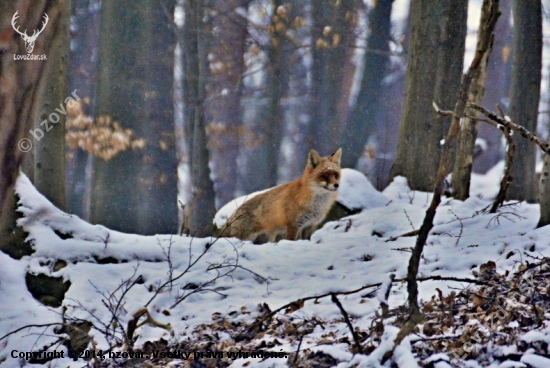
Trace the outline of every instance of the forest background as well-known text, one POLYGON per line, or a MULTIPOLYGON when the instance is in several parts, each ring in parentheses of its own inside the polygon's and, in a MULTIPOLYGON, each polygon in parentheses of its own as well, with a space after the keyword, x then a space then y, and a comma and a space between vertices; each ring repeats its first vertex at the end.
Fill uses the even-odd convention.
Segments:
MULTIPOLYGON (((482 0, 411 1, 403 0, 329 0, 325 1, 235 0, 134 1, 131 6, 115 0, 19 0, 0 2, 0 76, 2 84, 0 104, 1 216, 2 243, 14 242, 15 202, 13 187, 20 166, 40 192, 62 210, 116 230, 140 234, 179 233, 182 223, 195 236, 209 235, 215 211, 235 197, 299 178, 309 149, 316 149, 324 156, 343 146, 343 167, 358 168, 381 191, 397 174, 407 177, 411 189, 431 191, 434 187, 442 143, 452 118, 435 112, 432 103, 444 110, 452 110, 458 98, 462 74, 473 58, 482 0), (13 55, 28 53, 20 33, 43 29, 36 40, 32 54, 47 56, 47 60, 19 61, 13 55), (81 101, 67 104, 65 112, 52 117, 74 91, 81 101)), ((546 139, 548 122, 547 64, 543 56, 546 2, 501 0, 491 52, 480 80, 480 104, 493 111, 497 102, 512 120, 546 139)), ((452 194, 459 199, 467 198, 471 171, 485 173, 506 155, 503 134, 489 125, 465 119, 455 155, 452 194)), ((518 135, 513 137, 517 148, 507 198, 534 202, 541 198, 535 164, 543 161, 535 146, 518 135)))

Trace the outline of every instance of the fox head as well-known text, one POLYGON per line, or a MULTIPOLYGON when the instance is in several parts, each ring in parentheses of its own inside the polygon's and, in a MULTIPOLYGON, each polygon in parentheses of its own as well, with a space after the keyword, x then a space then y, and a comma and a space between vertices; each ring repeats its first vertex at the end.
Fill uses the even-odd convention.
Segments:
POLYGON ((338 190, 341 174, 341 169, 340 164, 342 151, 341 147, 331 155, 326 157, 320 157, 317 151, 312 149, 309 153, 305 173, 305 177, 306 175, 311 182, 312 179, 314 185, 320 189, 334 192, 338 190))

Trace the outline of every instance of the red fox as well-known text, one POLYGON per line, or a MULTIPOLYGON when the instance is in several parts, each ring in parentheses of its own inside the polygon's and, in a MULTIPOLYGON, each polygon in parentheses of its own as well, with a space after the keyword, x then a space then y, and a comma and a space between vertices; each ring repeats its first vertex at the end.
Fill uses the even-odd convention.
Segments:
POLYGON ((303 175, 298 179, 260 194, 248 200, 233 213, 221 230, 222 236, 235 237, 244 240, 256 240, 261 236, 266 236, 268 241, 273 242, 281 235, 290 240, 297 240, 304 228, 316 226, 322 221, 337 198, 341 172, 340 164, 342 149, 338 148, 331 156, 321 157, 315 149, 309 152, 307 163, 303 175))

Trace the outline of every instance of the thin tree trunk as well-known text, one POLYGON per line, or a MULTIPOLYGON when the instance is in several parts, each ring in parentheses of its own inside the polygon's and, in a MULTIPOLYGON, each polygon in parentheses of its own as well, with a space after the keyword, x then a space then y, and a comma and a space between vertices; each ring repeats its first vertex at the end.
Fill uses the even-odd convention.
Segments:
POLYGON ((242 77, 245 69, 244 58, 247 36, 247 18, 238 12, 248 7, 249 0, 227 0, 214 3, 219 14, 214 19, 215 36, 210 49, 210 63, 217 66, 210 74, 209 82, 211 86, 212 102, 207 105, 207 115, 211 116, 212 128, 209 137, 215 179, 215 188, 217 200, 221 206, 234 198, 238 179, 236 171, 239 152, 239 141, 242 124, 241 96, 243 88, 242 77))
POLYGON ((190 160, 192 195, 192 200, 186 207, 186 226, 194 236, 206 236, 212 234, 212 223, 215 212, 215 195, 213 183, 210 178, 209 153, 207 146, 206 128, 204 111, 204 107, 207 70, 206 40, 207 34, 203 21, 204 3, 200 0, 184 0, 185 20, 183 31, 184 71, 183 75, 184 101, 184 120, 190 152, 190 160))
MULTIPOLYGON (((457 199, 462 200, 466 200, 469 196, 470 183, 473 161, 473 155, 477 133, 477 126, 476 122, 468 118, 463 118, 460 132, 458 140, 458 147, 455 159, 452 177, 453 196, 457 199)), ((472 83, 468 92, 468 101, 479 104, 483 98, 486 72, 489 58, 492 48, 494 36, 492 34, 490 44, 483 50, 483 54, 479 66, 472 74, 472 83)), ((474 116, 478 113, 468 108, 468 115, 474 116)), ((484 0, 483 7, 488 6, 489 0, 484 0)), ((478 34, 484 30, 480 27, 478 34)), ((480 24, 484 24, 483 18, 480 24)))
MULTIPOLYGON (((499 3, 499 9, 502 14, 497 23, 494 34, 494 43, 492 55, 489 59, 487 67, 485 87, 482 103, 482 105, 494 109, 497 103, 503 106, 508 106, 507 100, 509 95, 512 64, 512 26, 511 22, 512 12, 512 0, 501 0, 499 3)), ((473 165, 473 171, 479 173, 485 173, 502 159, 501 145, 502 133, 487 124, 478 124, 479 131, 478 138, 483 139, 487 142, 487 149, 479 154, 475 159, 473 165)))
MULTIPOLYGON (((542 60, 542 6, 539 0, 528 1, 520 0, 513 1, 514 37, 512 78, 510 94, 510 106, 509 113, 511 120, 531 131, 535 131, 537 124, 540 91, 542 60)), ((517 148, 515 161, 511 171, 512 183, 507 193, 509 199, 535 201, 537 196, 535 185, 535 176, 536 148, 524 139, 513 137, 517 148)))
MULTIPOLYGON (((340 146, 341 130, 341 123, 339 119, 338 106, 344 69, 344 61, 350 50, 349 46, 352 42, 353 18, 353 10, 354 2, 350 0, 334 1, 311 1, 313 23, 311 35, 312 45, 311 90, 309 134, 309 147, 317 149, 323 154, 330 154, 340 146)), ((344 152, 344 156, 348 153, 344 152)))
MULTIPOLYGON (((98 4, 100 0, 78 0, 73 2, 73 16, 76 27, 73 31, 71 40, 73 47, 71 51, 70 92, 77 89, 80 97, 90 102, 83 107, 86 115, 94 116, 94 97, 97 79, 97 56, 99 43, 100 13, 98 4)), ((93 160, 93 156, 88 152, 78 148, 74 149, 67 148, 66 155, 66 188, 67 212, 77 215, 86 221, 90 221, 89 212, 91 178, 86 172, 88 160, 93 160)))
POLYGON ((283 69, 283 56, 284 35, 288 27, 288 18, 279 16, 278 9, 282 4, 282 0, 273 0, 273 6, 274 12, 272 15, 271 24, 269 30, 270 43, 268 47, 267 56, 268 60, 266 89, 267 95, 267 116, 265 121, 266 159, 265 163, 268 175, 266 185, 266 187, 272 187, 277 185, 279 156, 283 136, 284 122, 284 113, 281 101, 287 89, 287 78, 288 74, 283 69))
POLYGON ((393 0, 381 0, 374 3, 374 7, 369 11, 369 33, 365 55, 365 61, 362 79, 356 102, 343 134, 342 145, 345 153, 342 158, 342 167, 356 167, 359 159, 363 153, 368 137, 376 131, 376 125, 381 111, 380 104, 380 97, 383 92, 382 83, 387 71, 389 62, 389 44, 391 37, 391 15, 393 0))

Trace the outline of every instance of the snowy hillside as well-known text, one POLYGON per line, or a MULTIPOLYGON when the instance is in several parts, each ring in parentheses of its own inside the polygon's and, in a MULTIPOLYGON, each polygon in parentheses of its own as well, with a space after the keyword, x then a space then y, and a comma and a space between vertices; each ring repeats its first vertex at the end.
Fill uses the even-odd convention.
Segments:
MULTIPOLYGON (((78 339, 96 367, 117 363, 140 364, 148 360, 158 365, 183 366, 185 360, 201 359, 202 366, 263 367, 311 366, 366 367, 390 366, 391 362, 380 363, 384 353, 388 350, 402 320, 407 296, 406 284, 400 281, 405 275, 415 237, 397 237, 420 227, 432 194, 409 190, 403 178, 397 178, 382 194, 355 184, 364 180, 347 171, 342 190, 348 201, 361 204, 362 213, 328 224, 313 234, 311 241, 286 241, 257 245, 233 239, 204 239, 166 235, 146 236, 119 233, 59 211, 36 191, 28 179, 21 175, 17 184, 23 225, 34 252, 18 261, 0 252, 0 364, 5 367, 34 366, 83 367, 87 360, 68 358, 69 350, 62 340, 71 337, 72 351, 76 350, 75 329, 90 336, 78 339), (42 293, 47 306, 37 301, 28 290, 31 274, 55 277, 67 287, 61 307, 48 300, 47 290, 42 293), (330 296, 334 292, 362 341, 364 352, 356 355, 353 339, 340 309, 330 296), (395 275, 389 299, 390 315, 381 325, 381 305, 387 285, 391 274, 395 275), (64 355, 53 360, 24 353, 44 350, 64 355), (169 360, 155 355, 163 348, 180 354, 169 360), (240 351, 262 357, 236 355, 240 351), (131 360, 129 352, 139 354, 131 360), (96 357, 101 349, 104 359, 96 357), (110 358, 123 351, 120 358, 110 358)), ((470 342, 459 339, 475 326, 483 327, 484 303, 466 298, 464 303, 457 302, 465 292, 480 297, 494 293, 497 278, 501 296, 522 282, 510 280, 518 269, 525 278, 532 272, 544 273, 548 266, 530 267, 545 257, 550 257, 550 228, 535 229, 539 214, 537 205, 522 203, 506 205, 496 215, 484 212, 498 188, 499 167, 484 176, 473 175, 473 197, 464 202, 444 198, 422 258, 419 278, 438 276, 477 280, 486 288, 469 282, 427 280, 420 283, 420 297, 428 318, 450 298, 457 301, 449 310, 464 310, 449 321, 427 322, 393 352, 398 367, 550 367, 547 348, 550 337, 549 313, 537 303, 548 303, 546 288, 532 290, 514 306, 532 305, 539 318, 537 323, 519 323, 514 319, 470 342), (456 343, 456 354, 445 354, 434 342, 448 340, 456 343), (514 339, 503 339, 511 330, 515 331, 514 339), (470 321, 462 324, 460 319, 467 315, 470 321)), ((522 309, 518 314, 530 314, 522 309)))

